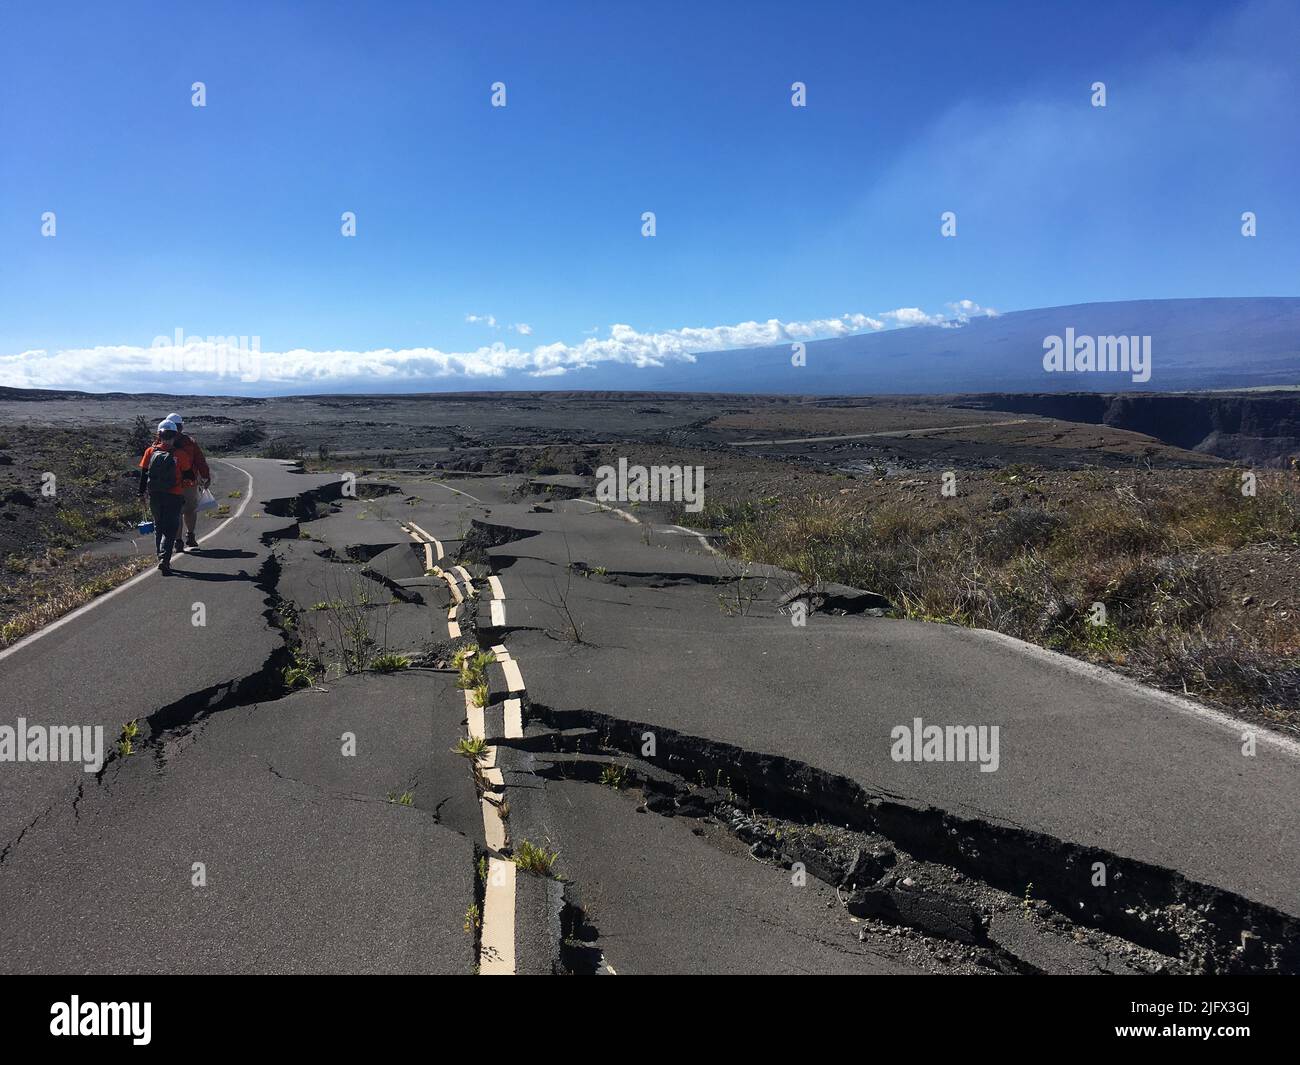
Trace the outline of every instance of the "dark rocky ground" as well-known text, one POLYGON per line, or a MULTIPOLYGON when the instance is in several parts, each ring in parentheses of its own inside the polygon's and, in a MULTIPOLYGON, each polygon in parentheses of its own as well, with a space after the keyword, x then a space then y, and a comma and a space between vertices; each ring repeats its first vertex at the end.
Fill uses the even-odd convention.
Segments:
POLYGON ((1031 461, 1055 467, 1146 462, 1175 466, 1214 463, 1214 441, 1203 442, 1213 431, 1233 438, 1225 456, 1250 461, 1249 440, 1281 439, 1260 446, 1259 460, 1275 460, 1294 430, 1295 398, 1248 398, 1233 421, 1222 397, 1168 397, 1169 415, 1131 414, 1138 401, 1128 396, 1120 414, 1102 404, 1035 406, 1036 397, 986 396, 844 398, 628 393, 475 393, 415 396, 316 396, 265 399, 106 395, 7 390, 0 390, 0 430, 63 428, 97 436, 125 432, 138 414, 152 421, 179 407, 195 433, 212 450, 248 453, 274 448, 315 453, 322 446, 333 454, 387 454, 395 458, 425 451, 443 454, 492 445, 532 446, 554 442, 658 441, 709 446, 755 440, 970 428, 881 439, 777 446, 826 461, 889 458, 925 466, 958 447, 989 463, 1031 461), (1207 450, 1196 457, 1185 449, 1203 444, 1207 450))

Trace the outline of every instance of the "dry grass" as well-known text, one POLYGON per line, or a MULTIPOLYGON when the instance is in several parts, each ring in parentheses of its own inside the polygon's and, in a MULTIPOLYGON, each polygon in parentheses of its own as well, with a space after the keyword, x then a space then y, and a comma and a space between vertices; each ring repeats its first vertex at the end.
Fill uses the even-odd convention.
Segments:
POLYGON ((151 555, 133 557, 88 576, 81 565, 70 563, 66 568, 37 566, 27 570, 14 588, 23 603, 0 627, 0 647, 9 646, 117 586, 138 573, 156 564, 157 559, 151 555))

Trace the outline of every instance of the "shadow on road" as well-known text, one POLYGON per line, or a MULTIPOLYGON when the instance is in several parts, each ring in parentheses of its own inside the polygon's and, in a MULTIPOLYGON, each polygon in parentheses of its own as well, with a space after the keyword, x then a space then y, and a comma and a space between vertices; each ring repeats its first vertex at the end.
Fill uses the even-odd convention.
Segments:
POLYGON ((172 576, 208 582, 235 582, 240 581, 252 583, 256 583, 256 577, 243 571, 236 574, 216 573, 207 573, 173 568, 171 572, 172 576))

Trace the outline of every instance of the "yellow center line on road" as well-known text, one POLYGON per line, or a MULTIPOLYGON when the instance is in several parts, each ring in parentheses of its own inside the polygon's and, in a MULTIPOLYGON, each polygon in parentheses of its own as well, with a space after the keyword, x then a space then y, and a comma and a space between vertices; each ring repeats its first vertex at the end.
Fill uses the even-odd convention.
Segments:
POLYGON ((472 691, 466 690, 464 694, 467 722, 467 730, 471 739, 480 740, 485 739, 485 719, 484 708, 478 706, 474 703, 472 691))
POLYGON ((512 861, 490 856, 489 860, 482 923, 479 974, 484 975, 513 975, 515 971, 515 893, 516 867, 512 861))
POLYGON ((440 561, 445 557, 444 547, 440 541, 419 526, 412 522, 409 527, 420 535, 426 544, 432 545, 436 553, 437 560, 440 561))
POLYGON ((508 659, 501 663, 506 680, 507 690, 511 693, 520 693, 526 690, 518 663, 512 659, 508 659))
MULTIPOLYGON (((489 857, 481 920, 479 970, 480 975, 515 975, 516 869, 514 862, 494 855, 489 857)), ((493 852, 502 852, 509 841, 501 808, 505 800, 505 778, 497 763, 497 749, 487 746, 475 765, 484 788, 481 801, 485 845, 493 852)), ((460 629, 456 620, 457 606, 465 601, 457 581, 457 573, 463 581, 467 596, 473 593, 473 576, 460 564, 445 570, 430 561, 429 570, 447 581, 455 602, 448 610, 448 628, 452 638, 460 638, 460 629)), ((487 738, 486 707, 477 706, 473 692, 465 691, 466 729, 471 740, 482 742, 487 738)), ((524 692, 522 674, 503 643, 491 648, 504 673, 509 693, 524 692)), ((522 699, 515 697, 504 700, 504 731, 506 738, 522 738, 522 699)), ((498 576, 490 576, 492 624, 504 624, 504 589, 498 576)), ((441 543, 413 522, 405 529, 429 552, 436 543, 439 559, 443 558, 441 543)))
POLYGON ((522 700, 517 698, 511 698, 504 701, 504 736, 508 739, 517 739, 523 737, 522 715, 522 700))

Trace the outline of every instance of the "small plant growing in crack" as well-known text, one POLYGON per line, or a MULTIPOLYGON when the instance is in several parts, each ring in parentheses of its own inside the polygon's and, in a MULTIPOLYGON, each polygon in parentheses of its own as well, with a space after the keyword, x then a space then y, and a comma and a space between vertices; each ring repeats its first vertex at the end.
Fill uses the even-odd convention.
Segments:
POLYGON ((291 651, 292 661, 282 670, 282 679, 285 687, 290 690, 302 687, 312 687, 321 671, 318 664, 314 661, 301 644, 296 644, 291 651))
POLYGON ((552 868, 558 858, 558 853, 537 846, 524 839, 516 848, 513 859, 517 867, 535 875, 546 877, 552 875, 552 868))
POLYGON ((407 669, 411 666, 411 661, 408 656, 396 653, 383 653, 372 659, 370 667, 373 671, 381 673, 390 673, 407 669))
POLYGON ((399 794, 393 791, 389 792, 387 797, 388 803, 410 807, 414 802, 413 792, 408 789, 399 794))
POLYGON ((121 733, 116 745, 117 751, 120 756, 126 757, 134 753, 134 741, 139 733, 138 721, 134 719, 123 725, 121 733))
POLYGON ((337 589, 339 593, 313 604, 311 612, 316 620, 312 624, 316 640, 338 657, 342 672, 352 674, 365 672, 377 657, 388 654, 387 634, 392 602, 376 600, 367 578, 353 576, 349 587, 337 589))
POLYGON ((572 583, 575 566, 567 535, 564 539, 567 560, 567 564, 564 569, 564 581, 562 587, 558 580, 550 577, 551 594, 539 593, 535 591, 524 581, 524 586, 528 594, 551 609, 560 621, 562 626, 556 634, 548 629, 548 633, 578 644, 586 643, 583 637, 584 624, 575 614, 571 606, 572 583))
POLYGON ((1022 915, 1025 920, 1031 920, 1033 902, 1032 895, 1033 883, 1029 882, 1025 889, 1022 905, 1022 915))
POLYGON ((484 757, 487 746, 485 738, 480 736, 460 738, 453 752, 476 762, 484 757))
POLYGON ((466 911, 464 921, 464 931, 467 933, 473 933, 479 931, 482 926, 482 918, 480 908, 477 903, 471 903, 466 911))
POLYGON ((477 685, 473 690, 473 699, 474 705, 478 708, 483 708, 487 706, 489 698, 489 686, 486 679, 477 685))
POLYGON ((477 874, 480 881, 486 882, 488 874, 488 861, 486 855, 481 855, 478 859, 476 866, 477 874))
POLYGON ((467 657, 471 657, 478 652, 478 648, 472 643, 466 643, 455 649, 450 661, 453 669, 461 670, 467 657))
MULTIPOLYGON (((470 647, 457 652, 453 662, 459 672, 457 687, 463 690, 475 691, 481 687, 486 687, 486 668, 497 660, 495 654, 490 651, 479 651, 470 647)), ((477 703, 481 706, 486 704, 477 703)))
POLYGON ((627 785, 628 767, 610 764, 604 767, 601 772, 600 783, 619 791, 627 785))
POLYGON ((766 587, 766 581, 757 587, 753 587, 750 577, 751 566, 749 562, 736 560, 724 556, 717 561, 720 575, 728 590, 719 592, 717 596, 720 610, 728 617, 747 616, 754 602, 766 587))

